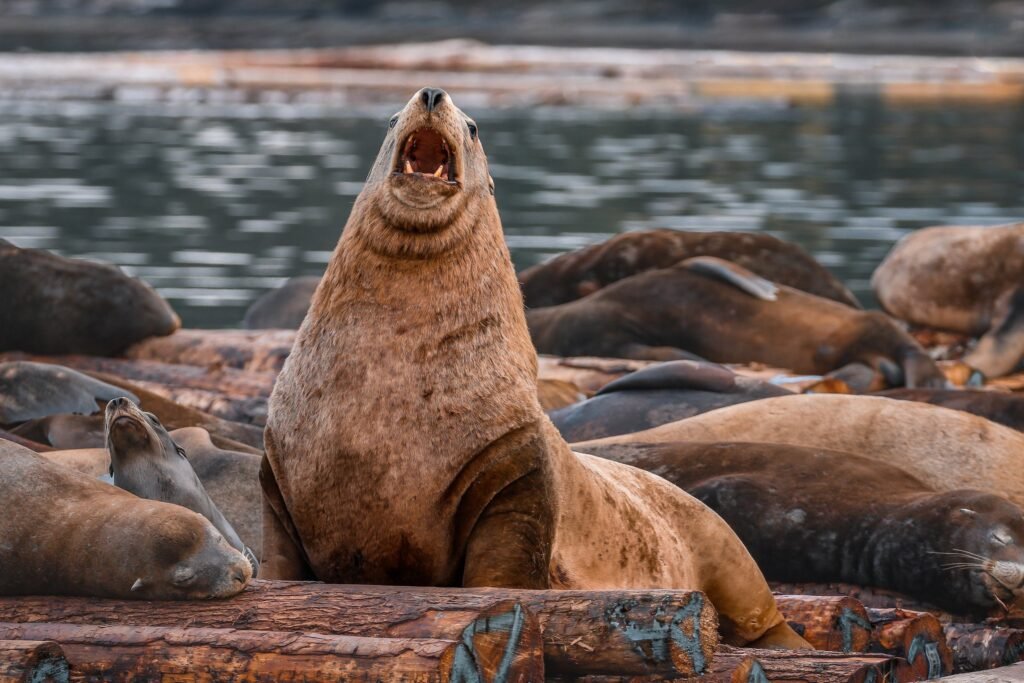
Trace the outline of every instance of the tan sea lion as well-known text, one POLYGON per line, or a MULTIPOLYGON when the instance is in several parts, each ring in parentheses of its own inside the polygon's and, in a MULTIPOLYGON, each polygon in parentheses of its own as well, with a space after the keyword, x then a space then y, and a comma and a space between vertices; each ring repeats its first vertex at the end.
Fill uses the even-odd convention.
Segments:
POLYGON ((548 588, 678 587, 704 590, 718 610, 727 641, 779 646, 808 646, 784 621, 757 566, 721 518, 671 484, 640 470, 571 452, 542 411, 537 398, 537 360, 526 329, 521 296, 508 253, 477 128, 442 91, 427 88, 416 94, 392 122, 377 160, 355 205, 271 398, 261 479, 265 493, 264 575, 279 578, 314 577, 331 582, 548 588))
POLYGON ((777 443, 843 451, 899 466, 938 492, 967 488, 995 492, 1024 508, 1024 434, 974 415, 933 405, 871 396, 823 394, 779 397, 735 405, 640 432, 573 444, 574 449, 585 452, 604 444, 735 441, 777 443))
POLYGON ((910 389, 902 388, 880 391, 877 395, 900 400, 914 401, 936 405, 973 414, 1019 431, 1024 431, 1024 395, 1014 392, 1009 392, 967 389, 910 389))
POLYGON ((619 233, 604 242, 559 255, 555 258, 522 271, 518 276, 528 308, 536 308, 561 304, 581 298, 622 279, 650 270, 668 267, 693 257, 706 256, 716 257, 736 263, 769 280, 857 308, 861 307, 853 294, 838 280, 799 246, 762 233, 684 231, 667 229, 619 233))
POLYGON ((6 297, 0 309, 0 351, 16 350, 53 355, 67 353, 79 353, 93 355, 116 355, 131 345, 148 337, 169 335, 180 326, 180 320, 170 307, 149 285, 138 279, 129 277, 115 266, 59 256, 43 250, 19 248, 0 239, 0 290, 6 297))
POLYGON ((763 363, 807 374, 822 374, 857 361, 882 371, 891 385, 945 386, 945 377, 916 341, 883 313, 859 310, 768 281, 735 264, 710 257, 697 257, 668 268, 644 272, 614 283, 582 299, 556 306, 529 310, 526 317, 537 352, 562 356, 605 356, 654 360, 682 360, 693 354, 719 363, 763 363))
POLYGON ((1019 365, 1024 354, 1024 222, 997 226, 937 226, 912 232, 899 241, 873 274, 872 285, 882 307, 892 315, 918 325, 982 337, 976 347, 965 356, 965 361, 991 378, 1010 373, 1019 365))
POLYGON ((959 615, 985 616, 1002 604, 1024 608, 1024 512, 1003 497, 982 491, 966 489, 938 492, 895 465, 843 452, 785 444, 672 442, 659 444, 616 444, 590 448, 594 454, 655 473, 689 492, 721 515, 739 535, 769 580, 787 582, 842 582, 896 590, 959 615))
POLYGON ((125 491, 47 461, 41 456, 7 441, 0 441, 0 507, 5 511, 0 520, 0 595, 52 594, 161 600, 221 598, 240 593, 252 575, 249 563, 205 518, 180 506, 141 499, 125 491))

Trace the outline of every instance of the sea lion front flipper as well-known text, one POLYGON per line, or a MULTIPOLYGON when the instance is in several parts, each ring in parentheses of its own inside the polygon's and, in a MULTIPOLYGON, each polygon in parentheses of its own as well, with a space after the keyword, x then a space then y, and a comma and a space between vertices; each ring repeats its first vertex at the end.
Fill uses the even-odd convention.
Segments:
POLYGON ((612 381, 600 388, 595 395, 601 395, 620 391, 639 390, 698 390, 718 392, 729 392, 736 389, 736 374, 724 366, 706 361, 681 360, 667 362, 641 369, 612 381))
POLYGON ((807 641, 793 630, 787 622, 783 621, 765 632, 761 637, 749 643, 749 647, 767 649, 814 649, 807 641))
POLYGON ((983 373, 989 379, 1012 373, 1021 363, 1024 353, 1024 286, 1019 286, 1001 296, 996 305, 997 313, 990 328, 980 339, 975 347, 963 358, 967 364, 983 373))
POLYGON ((680 265, 692 271, 713 277, 732 285, 744 292, 759 299, 767 301, 773 301, 777 300, 778 286, 774 283, 757 275, 751 271, 732 262, 716 257, 702 256, 683 260, 680 265))
POLYGON ((262 516, 263 556, 260 564, 261 578, 284 580, 310 580, 315 578, 303 551, 297 531, 289 515, 267 456, 265 454, 261 461, 259 480, 263 491, 262 502, 262 516))

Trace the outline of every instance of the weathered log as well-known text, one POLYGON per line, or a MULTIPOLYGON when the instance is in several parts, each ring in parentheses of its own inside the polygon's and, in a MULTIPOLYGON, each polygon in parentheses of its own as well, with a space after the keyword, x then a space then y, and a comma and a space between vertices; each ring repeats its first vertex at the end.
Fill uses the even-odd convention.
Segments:
POLYGON ((1012 683, 1024 681, 1024 662, 985 671, 958 674, 937 679, 946 683, 1012 683))
POLYGON ((268 399, 263 397, 247 397, 237 398, 199 389, 171 386, 136 380, 133 385, 151 392, 179 405, 199 411, 227 421, 260 427, 265 427, 268 411, 268 399))
POLYGON ((45 444, 5 430, 0 429, 0 438, 20 445, 39 453, 55 450, 53 448, 45 444))
POLYGON ((871 640, 867 651, 889 654, 902 658, 911 669, 916 680, 935 679, 953 672, 953 656, 940 623, 934 615, 923 612, 916 612, 895 608, 867 608, 868 618, 872 625, 871 640))
POLYGON ((141 360, 154 360, 168 363, 220 368, 234 368, 239 370, 279 372, 294 343, 295 332, 290 330, 207 330, 183 329, 165 337, 147 339, 129 348, 124 354, 127 358, 141 360))
POLYGON ((865 607, 878 608, 902 608, 911 610, 928 612, 938 615, 944 614, 941 610, 909 596, 893 591, 838 582, 834 583, 795 583, 769 582, 772 591, 779 594, 788 595, 827 596, 848 596, 859 600, 865 607))
POLYGON ((60 646, 53 641, 27 640, 0 640, 0 683, 67 683, 69 679, 69 665, 60 646))
POLYGON ((358 586, 254 580, 242 594, 227 600, 182 603, 102 600, 65 597, 0 597, 0 621, 166 626, 190 626, 212 628, 243 628, 271 631, 296 631, 378 637, 457 639, 468 621, 500 600, 515 600, 537 615, 544 632, 545 663, 550 675, 623 674, 690 675, 707 671, 717 643, 717 614, 700 592, 679 590, 554 591, 358 586))
POLYGON ((871 627, 866 609, 859 601, 853 598, 840 596, 820 596, 776 595, 776 601, 779 610, 790 625, 818 650, 838 651, 848 653, 866 651, 871 638, 871 627))
POLYGON ((470 625, 460 640, 369 638, 363 637, 228 629, 109 626, 37 623, 29 624, 0 623, 0 638, 49 639, 60 644, 77 679, 113 681, 159 680, 186 675, 192 680, 227 680, 247 682, 346 680, 439 682, 495 679, 523 682, 543 680, 543 661, 536 621, 520 608, 515 616, 499 621, 489 615, 470 625))
POLYGON ((1024 630, 1008 628, 995 628, 984 625, 953 623, 945 626, 945 635, 953 656, 953 670, 958 673, 988 669, 1010 665, 1024 660, 1024 630))

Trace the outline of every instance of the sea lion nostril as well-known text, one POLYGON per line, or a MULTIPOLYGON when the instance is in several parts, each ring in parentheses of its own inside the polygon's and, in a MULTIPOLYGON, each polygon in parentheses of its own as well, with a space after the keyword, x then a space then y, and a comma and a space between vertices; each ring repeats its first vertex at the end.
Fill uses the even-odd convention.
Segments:
POLYGON ((444 90, 433 88, 424 88, 421 92, 421 98, 428 112, 431 112, 442 103, 446 94, 444 90))

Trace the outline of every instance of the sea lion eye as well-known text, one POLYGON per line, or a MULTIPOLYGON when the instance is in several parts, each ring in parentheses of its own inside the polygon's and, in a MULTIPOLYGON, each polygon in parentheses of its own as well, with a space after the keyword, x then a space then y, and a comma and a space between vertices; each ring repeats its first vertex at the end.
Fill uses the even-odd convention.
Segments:
POLYGON ((471 140, 476 140, 478 133, 478 129, 477 125, 473 122, 469 122, 467 123, 470 134, 471 140))
POLYGON ((173 571, 172 581, 174 584, 180 586, 187 585, 195 581, 197 576, 194 570, 188 567, 179 567, 173 571))
POLYGON ((145 415, 151 423, 155 426, 160 427, 161 424, 158 418, 154 414, 146 412, 145 415))
POLYGON ((1000 545, 1008 545, 1011 540, 1008 536, 1000 532, 993 532, 990 536, 991 540, 996 543, 1000 545))
POLYGON ((390 120, 388 125, 389 129, 393 129, 397 123, 399 119, 399 115, 394 115, 390 120))

